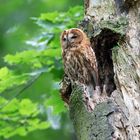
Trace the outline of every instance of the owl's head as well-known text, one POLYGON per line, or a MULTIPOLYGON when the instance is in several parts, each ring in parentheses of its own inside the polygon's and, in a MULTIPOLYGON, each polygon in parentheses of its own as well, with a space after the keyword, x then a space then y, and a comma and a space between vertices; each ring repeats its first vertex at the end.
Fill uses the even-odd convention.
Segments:
POLYGON ((85 33, 80 29, 76 28, 70 28, 72 29, 65 30, 62 32, 61 37, 61 44, 63 49, 66 49, 70 47, 74 47, 80 44, 87 38, 85 33))

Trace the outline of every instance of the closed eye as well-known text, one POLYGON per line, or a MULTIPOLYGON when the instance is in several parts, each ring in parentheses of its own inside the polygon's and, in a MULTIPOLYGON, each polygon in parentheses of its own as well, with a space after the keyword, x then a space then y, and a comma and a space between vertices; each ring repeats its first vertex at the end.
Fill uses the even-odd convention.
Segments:
POLYGON ((74 39, 77 38, 77 35, 75 35, 70 38, 74 39))

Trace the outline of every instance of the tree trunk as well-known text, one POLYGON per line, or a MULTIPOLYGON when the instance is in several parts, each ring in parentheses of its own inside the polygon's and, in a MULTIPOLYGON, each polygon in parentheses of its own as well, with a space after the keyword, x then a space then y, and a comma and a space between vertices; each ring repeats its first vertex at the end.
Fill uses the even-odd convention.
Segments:
POLYGON ((79 27, 83 29, 87 33, 91 40, 92 46, 96 54, 98 65, 100 79, 103 91, 107 93, 107 98, 102 102, 96 105, 95 109, 91 112, 88 111, 84 102, 83 101, 83 96, 84 90, 82 85, 75 85, 70 96, 70 114, 76 133, 78 140, 140 140, 140 1, 138 0, 130 1, 132 0, 85 0, 85 16, 84 20, 80 23, 79 27))

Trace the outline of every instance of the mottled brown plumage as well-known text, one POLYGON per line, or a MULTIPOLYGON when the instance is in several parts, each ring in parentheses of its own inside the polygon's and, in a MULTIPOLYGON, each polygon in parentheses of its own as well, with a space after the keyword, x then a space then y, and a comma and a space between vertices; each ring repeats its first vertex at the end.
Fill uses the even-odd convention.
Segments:
POLYGON ((98 86, 98 73, 96 59, 94 51, 92 50, 90 42, 86 34, 81 30, 77 28, 71 28, 73 29, 66 30, 62 33, 61 38, 62 54, 64 66, 64 70, 66 75, 68 76, 71 81, 71 83, 75 82, 79 82, 88 86, 88 85, 92 85, 95 90, 95 86, 98 86))

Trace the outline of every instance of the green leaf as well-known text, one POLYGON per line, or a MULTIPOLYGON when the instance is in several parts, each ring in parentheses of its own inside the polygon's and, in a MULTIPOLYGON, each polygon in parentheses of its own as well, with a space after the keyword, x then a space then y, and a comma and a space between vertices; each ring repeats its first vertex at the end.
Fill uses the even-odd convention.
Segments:
POLYGON ((9 104, 5 105, 6 106, 1 109, 2 112, 6 112, 9 113, 16 112, 18 109, 19 102, 16 98, 14 99, 8 103, 8 101, 5 101, 9 104))
POLYGON ((0 69, 0 78, 1 80, 8 76, 9 75, 10 77, 10 72, 8 68, 6 67, 4 67, 0 69))
POLYGON ((25 136, 28 132, 25 127, 19 127, 15 130, 15 134, 12 135, 19 134, 21 136, 25 136))
POLYGON ((59 48, 57 49, 47 49, 47 50, 42 52, 43 57, 44 56, 51 57, 55 58, 53 57, 60 57, 61 55, 61 49, 59 48))
POLYGON ((6 67, 2 68, 0 70, 0 92, 2 92, 7 89, 17 85, 21 85, 26 83, 27 81, 28 76, 25 74, 21 75, 23 74, 19 75, 16 75, 10 70, 6 67))
POLYGON ((4 104, 8 101, 6 99, 0 96, 0 109, 2 105, 3 107, 3 103, 4 104))
POLYGON ((41 129, 45 129, 50 127, 50 123, 48 122, 40 122, 39 125, 39 127, 37 128, 41 129))
POLYGON ((29 116, 35 114, 33 113, 38 114, 37 108, 37 104, 32 103, 29 99, 23 99, 20 103, 19 108, 19 112, 22 116, 23 115, 29 116))
MULTIPOLYGON (((46 121, 44 122, 40 122, 40 120, 38 119, 31 119, 31 121, 30 119, 28 123, 30 124, 28 125, 34 127, 32 128, 41 129, 45 129, 49 127, 50 127, 50 123, 46 121)), ((30 126, 29 129, 31 130, 30 126)))
POLYGON ((40 19, 45 20, 52 21, 50 22, 55 22, 55 20, 59 15, 59 13, 58 12, 55 12, 51 13, 47 13, 41 14, 40 19))

